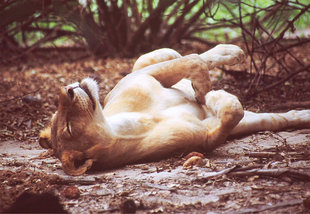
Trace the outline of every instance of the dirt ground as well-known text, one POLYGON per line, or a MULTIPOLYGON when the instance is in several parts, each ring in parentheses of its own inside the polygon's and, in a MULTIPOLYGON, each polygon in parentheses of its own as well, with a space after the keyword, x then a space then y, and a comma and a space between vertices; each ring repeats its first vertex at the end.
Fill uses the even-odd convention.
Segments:
MULTIPOLYGON (((184 169, 182 166, 185 161, 184 155, 175 156, 158 162, 131 165, 118 169, 101 172, 91 172, 83 176, 72 177, 63 173, 59 160, 50 156, 43 157, 44 150, 38 144, 38 132, 47 124, 51 115, 57 108, 58 87, 80 80, 85 77, 90 76, 99 80, 101 102, 117 82, 130 71, 135 59, 106 59, 90 57, 85 52, 73 51, 43 51, 33 53, 12 63, 0 65, 0 206, 0 211, 4 211, 24 192, 38 193, 51 192, 56 195, 69 213, 109 213, 113 212, 162 213, 299 213, 310 213, 310 129, 294 130, 287 130, 279 132, 263 132, 228 140, 226 144, 211 153, 205 154, 203 166, 184 169)), ((237 95, 247 109, 259 112, 286 111, 292 108, 310 108, 310 72, 305 72, 286 82, 283 86, 261 93, 254 97, 245 97, 245 92, 249 76, 231 76, 217 71, 212 74, 214 82, 213 87, 217 89, 222 88, 237 95)), ((310 55, 304 51, 304 62, 310 62, 310 55)), ((275 78, 267 78, 261 84, 266 84, 276 80, 275 78)))

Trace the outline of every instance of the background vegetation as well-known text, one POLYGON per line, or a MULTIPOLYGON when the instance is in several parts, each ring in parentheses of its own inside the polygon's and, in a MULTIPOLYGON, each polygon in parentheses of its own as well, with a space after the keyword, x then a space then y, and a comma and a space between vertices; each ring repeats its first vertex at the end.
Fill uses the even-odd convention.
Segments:
POLYGON ((218 0, 131 0, 124 1, 116 0, 4 0, 0 4, 0 47, 6 55, 1 62, 6 62, 28 53, 38 48, 47 47, 73 47, 86 48, 94 55, 131 57, 143 52, 162 47, 172 47, 187 41, 194 41, 210 45, 214 45, 218 43, 232 43, 239 42, 245 45, 245 49, 250 57, 250 72, 256 73, 250 84, 250 88, 259 82, 261 75, 266 73, 277 65, 284 75, 279 81, 272 86, 282 83, 293 76, 304 71, 309 71, 309 65, 292 53, 293 48, 301 46, 310 41, 303 33, 296 37, 289 37, 289 34, 299 33, 305 29, 310 28, 310 5, 308 0, 232 0, 228 1, 218 0))

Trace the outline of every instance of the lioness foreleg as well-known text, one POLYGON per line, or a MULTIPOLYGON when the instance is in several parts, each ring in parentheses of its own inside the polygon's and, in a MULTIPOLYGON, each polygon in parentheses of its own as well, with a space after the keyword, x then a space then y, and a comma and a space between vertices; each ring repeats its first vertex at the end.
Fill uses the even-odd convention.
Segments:
POLYGON ((93 164, 93 160, 91 159, 86 159, 86 155, 82 152, 74 150, 65 150, 64 152, 63 150, 61 157, 62 167, 63 169, 67 174, 75 176, 84 174, 92 165, 93 164))
MULTIPOLYGON (((195 96, 198 102, 203 103, 205 102, 205 94, 211 90, 211 83, 208 71, 218 66, 226 64, 230 65, 238 63, 244 61, 244 54, 241 48, 235 45, 219 45, 206 52, 199 55, 195 54, 188 55, 183 57, 175 56, 175 59, 159 63, 146 67, 137 72, 144 73, 153 76, 157 80, 165 87, 170 87, 174 85, 184 78, 190 80, 195 91, 195 96)), ((150 53, 150 55, 155 54, 158 59, 158 55, 156 51, 150 53)), ((149 65, 149 60, 146 60, 148 63, 149 65)), ((137 63, 141 65, 141 62, 137 63)))

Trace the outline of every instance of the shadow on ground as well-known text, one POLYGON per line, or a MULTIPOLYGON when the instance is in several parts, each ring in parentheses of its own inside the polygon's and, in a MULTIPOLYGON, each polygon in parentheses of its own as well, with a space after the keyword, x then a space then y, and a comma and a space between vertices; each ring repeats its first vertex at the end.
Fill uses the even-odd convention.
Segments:
POLYGON ((116 170, 100 172, 94 172, 81 176, 73 177, 67 175, 62 171, 60 161, 50 156, 41 156, 46 150, 41 149, 39 145, 34 143, 29 144, 21 142, 11 141, 1 142, 0 148, 1 154, 0 175, 1 207, 7 208, 12 202, 12 198, 15 198, 26 190, 33 193, 52 192, 59 198, 65 209, 71 213, 84 213, 121 212, 127 206, 132 207, 131 211, 155 213, 184 212, 207 213, 251 213, 255 212, 290 213, 304 213, 308 211, 303 203, 310 193, 310 152, 308 151, 310 138, 310 129, 294 131, 285 131, 277 133, 265 132, 238 139, 231 140, 226 144, 205 157, 205 166, 183 169, 184 158, 176 157, 154 163, 132 165, 116 170), (71 189, 71 193, 65 193, 71 189))

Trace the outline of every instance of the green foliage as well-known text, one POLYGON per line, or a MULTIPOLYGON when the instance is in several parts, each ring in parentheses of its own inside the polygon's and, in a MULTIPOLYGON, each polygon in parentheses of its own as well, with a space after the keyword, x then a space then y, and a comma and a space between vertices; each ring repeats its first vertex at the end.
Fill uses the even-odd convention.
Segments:
POLYGON ((126 1, 98 0, 85 1, 71 0, 64 1, 54 0, 8 0, 0 3, 0 30, 2 37, 0 41, 0 46, 11 47, 14 43, 14 48, 23 47, 29 48, 34 45, 38 47, 45 45, 66 45, 66 40, 70 40, 73 45, 79 36, 79 45, 86 45, 95 53, 102 53, 102 49, 111 54, 132 55, 147 48, 151 49, 163 46, 171 46, 184 40, 196 40, 210 42, 232 41, 241 37, 243 33, 247 32, 247 37, 255 35, 260 40, 264 34, 269 33, 274 37, 280 36, 284 31, 309 28, 310 18, 309 10, 300 15, 287 30, 287 23, 292 20, 309 4, 308 0, 301 0, 297 1, 289 0, 278 1, 274 0, 251 0, 243 1, 233 0, 229 1, 219 0, 178 0, 174 1, 168 0, 162 1, 130 0, 126 1), (132 41, 137 39, 140 41, 132 41))

